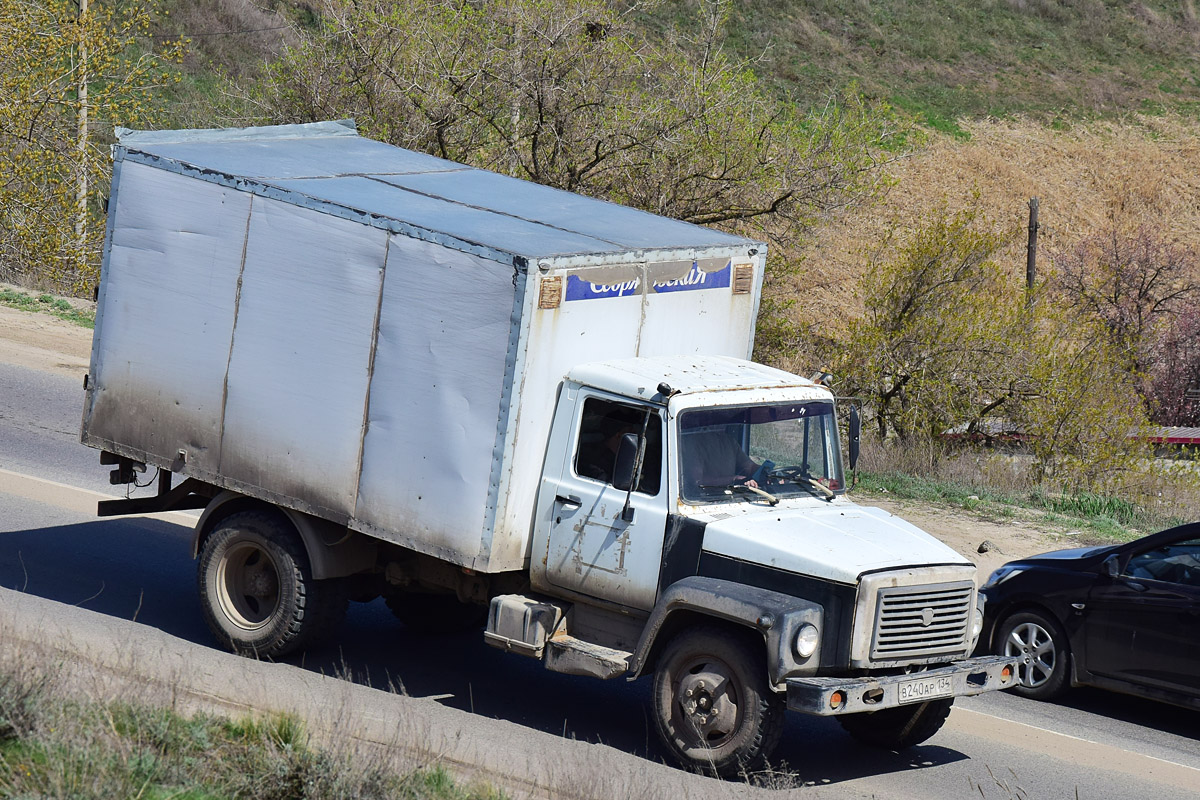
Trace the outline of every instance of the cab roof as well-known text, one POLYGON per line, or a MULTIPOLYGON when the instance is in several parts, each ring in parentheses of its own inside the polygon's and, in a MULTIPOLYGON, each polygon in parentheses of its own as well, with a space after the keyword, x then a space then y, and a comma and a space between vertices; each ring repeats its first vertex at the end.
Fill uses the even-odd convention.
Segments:
POLYGON ((696 394, 708 392, 724 392, 747 389, 814 388, 825 389, 812 381, 772 367, 728 356, 702 355, 673 355, 640 357, 587 363, 573 367, 565 377, 576 383, 654 402, 667 402, 659 390, 659 385, 664 382, 679 394, 696 394))

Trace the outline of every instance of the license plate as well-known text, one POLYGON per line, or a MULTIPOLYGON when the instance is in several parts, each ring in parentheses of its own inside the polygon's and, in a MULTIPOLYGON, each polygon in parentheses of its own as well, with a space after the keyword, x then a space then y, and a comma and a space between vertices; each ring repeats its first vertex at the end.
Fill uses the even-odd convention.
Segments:
POLYGON ((911 680, 899 683, 899 704, 922 702, 932 699, 951 696, 953 692, 951 677, 941 677, 911 680))

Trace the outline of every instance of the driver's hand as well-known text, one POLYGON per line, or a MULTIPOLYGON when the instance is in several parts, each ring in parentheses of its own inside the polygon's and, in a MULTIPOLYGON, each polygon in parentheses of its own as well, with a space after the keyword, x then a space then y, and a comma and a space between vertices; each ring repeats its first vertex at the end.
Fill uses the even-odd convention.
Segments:
POLYGON ((755 489, 759 488, 759 484, 753 479, 749 479, 744 481, 744 485, 751 488, 755 488, 755 489))

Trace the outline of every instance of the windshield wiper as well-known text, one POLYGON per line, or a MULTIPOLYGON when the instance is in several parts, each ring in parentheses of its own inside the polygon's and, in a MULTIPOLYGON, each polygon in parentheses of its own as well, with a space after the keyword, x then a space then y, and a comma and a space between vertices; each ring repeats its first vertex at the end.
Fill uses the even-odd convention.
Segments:
POLYGON ((778 497, 763 490, 743 484, 711 485, 699 484, 699 488, 704 489, 719 489, 728 492, 740 490, 746 492, 752 493, 762 497, 768 501, 769 505, 773 506, 779 503, 778 497))

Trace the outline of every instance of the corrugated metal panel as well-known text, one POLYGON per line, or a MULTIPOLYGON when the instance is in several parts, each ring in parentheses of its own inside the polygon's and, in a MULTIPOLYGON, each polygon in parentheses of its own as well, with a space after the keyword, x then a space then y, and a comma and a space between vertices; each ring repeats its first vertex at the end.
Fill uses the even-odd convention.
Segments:
POLYGON ((1149 441, 1157 444, 1178 445, 1195 445, 1200 444, 1200 428, 1188 427, 1162 427, 1154 430, 1149 437, 1149 441))
POLYGON ((229 355, 241 257, 252 196, 137 164, 124 164, 114 198, 91 370, 90 404, 84 419, 84 441, 96 446, 121 445, 123 453, 143 460, 150 455, 169 465, 182 448, 196 474, 216 474, 219 465, 224 376, 229 355))
POLYGON ((369 368, 387 239, 386 233, 283 203, 256 198, 249 232, 227 379, 228 384, 220 472, 225 478, 299 500, 303 508, 343 523, 353 515, 369 377, 369 368))
MULTIPOLYGON (((494 457, 505 386, 514 294, 511 269, 497 263, 468 257, 431 244, 397 236, 390 241, 370 395, 369 417, 354 527, 424 552, 470 564, 486 549, 491 538, 488 499, 493 475, 498 469, 494 457)), ((516 544, 519 560, 524 556, 524 534, 516 544)))

